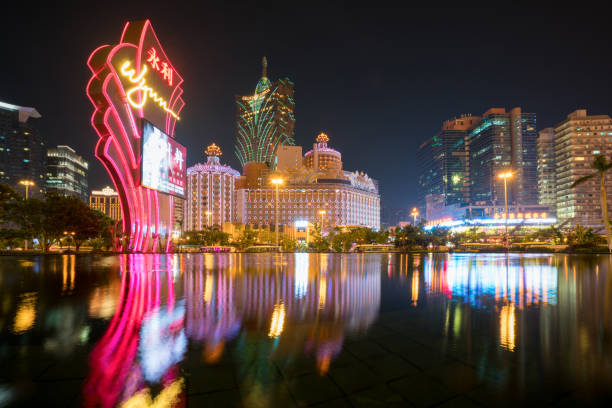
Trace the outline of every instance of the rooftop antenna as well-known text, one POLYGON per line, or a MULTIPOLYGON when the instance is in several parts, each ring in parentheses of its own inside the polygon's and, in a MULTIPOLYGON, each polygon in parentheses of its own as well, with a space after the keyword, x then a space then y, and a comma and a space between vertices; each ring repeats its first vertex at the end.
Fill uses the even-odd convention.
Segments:
POLYGON ((267 58, 264 56, 263 55, 262 62, 262 77, 267 77, 267 58))

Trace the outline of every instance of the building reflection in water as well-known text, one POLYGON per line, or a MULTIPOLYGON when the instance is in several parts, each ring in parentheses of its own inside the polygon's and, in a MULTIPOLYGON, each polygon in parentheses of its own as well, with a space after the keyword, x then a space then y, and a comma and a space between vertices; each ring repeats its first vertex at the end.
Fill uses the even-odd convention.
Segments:
MULTIPOLYGON (((188 341, 194 346, 201 344, 203 364, 218 362, 227 351, 228 342, 236 339, 239 369, 246 381, 257 382, 269 375, 262 367, 268 366, 270 358, 276 356, 286 360, 304 354, 313 356, 320 373, 326 372, 332 360, 340 351, 346 334, 364 332, 378 316, 380 300, 380 281, 381 263, 359 256, 356 263, 354 258, 321 256, 301 254, 271 256, 221 255, 204 254, 180 257, 161 255, 128 255, 121 258, 120 275, 121 283, 115 311, 102 338, 96 345, 90 357, 91 371, 84 390, 87 405, 108 407, 120 404, 124 406, 168 402, 174 406, 184 404, 183 380, 179 376, 178 364, 184 357, 188 341), (259 351, 256 362, 244 360, 248 354, 244 350, 252 347, 259 351), (151 389, 160 385, 162 391, 152 396, 151 389)), ((89 311, 104 317, 110 286, 90 297, 89 311)))

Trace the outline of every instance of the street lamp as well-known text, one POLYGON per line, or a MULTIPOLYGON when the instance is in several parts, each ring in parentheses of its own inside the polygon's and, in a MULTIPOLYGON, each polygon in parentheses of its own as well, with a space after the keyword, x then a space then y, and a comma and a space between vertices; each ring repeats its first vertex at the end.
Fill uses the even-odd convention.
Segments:
POLYGON ((28 199, 28 195, 29 189, 30 186, 34 186, 35 184, 33 181, 29 180, 20 180, 19 183, 20 184, 25 186, 25 198, 28 199))
POLYGON ((279 186, 283 184, 283 179, 279 178, 273 178, 272 180, 271 178, 271 182, 275 187, 275 207, 276 205, 275 214, 275 240, 276 244, 275 244, 278 248, 279 244, 279 232, 278 228, 279 214, 279 186))
POLYGON ((416 226, 416 219, 419 215, 418 209, 415 206, 412 210, 411 214, 410 214, 413 218, 413 225, 416 226))
MULTIPOLYGON (((19 183, 20 184, 25 186, 25 198, 27 201, 29 194, 29 187, 35 185, 33 181, 29 180, 20 180, 19 183)), ((24 241, 24 250, 27 250, 28 248, 28 241, 27 237, 24 241)))
POLYGON ((326 213, 326 210, 320 210, 319 213, 321 217, 321 236, 323 236, 324 221, 324 217, 326 213))
POLYGON ((507 247, 508 240, 507 231, 508 212, 507 191, 507 180, 513 177, 513 175, 514 175, 512 171, 507 171, 502 173, 498 174, 498 178, 503 179, 504 181, 504 215, 505 221, 504 242, 507 247))
MULTIPOLYGON (((75 232, 73 231, 64 231, 64 235, 69 237, 70 238, 74 239, 75 232)), ((70 240, 68 240, 68 245, 69 243, 68 250, 69 252, 70 250, 70 240)))
POLYGON ((205 213, 207 216, 207 225, 210 229, 211 227, 211 217, 210 219, 212 212, 210 211, 206 211, 205 213))

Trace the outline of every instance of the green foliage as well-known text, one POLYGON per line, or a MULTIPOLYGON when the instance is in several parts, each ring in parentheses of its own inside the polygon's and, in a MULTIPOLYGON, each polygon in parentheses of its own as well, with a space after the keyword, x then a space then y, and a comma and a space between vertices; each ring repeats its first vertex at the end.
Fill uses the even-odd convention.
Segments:
POLYGON ((257 232, 249 229, 244 229, 239 237, 234 242, 234 244, 237 248, 242 250, 255 244, 257 240, 257 232))
POLYGON ((330 243, 333 250, 337 252, 348 252, 354 245, 361 244, 367 244, 388 243, 389 234, 388 231, 374 231, 371 229, 364 227, 360 228, 356 228, 345 232, 342 232, 337 228, 331 231, 327 239, 330 243))
POLYGON ((201 245, 206 246, 219 245, 223 246, 228 245, 229 241, 229 234, 215 229, 211 229, 207 230, 195 231, 190 231, 185 234, 185 243, 189 245, 201 245))
POLYGON ((316 222, 313 227, 312 240, 309 245, 309 248, 316 252, 329 252, 331 243, 329 237, 323 237, 321 231, 320 225, 316 222))
POLYGON ((286 252, 294 252, 297 248, 297 242, 294 240, 288 237, 289 236, 282 235, 280 238, 280 245, 283 251, 286 252))
POLYGON ((599 235, 595 234, 591 228, 586 228, 578 223, 567 233, 566 237, 568 246, 573 250, 580 248, 589 247, 593 247, 601 244, 605 242, 599 235))

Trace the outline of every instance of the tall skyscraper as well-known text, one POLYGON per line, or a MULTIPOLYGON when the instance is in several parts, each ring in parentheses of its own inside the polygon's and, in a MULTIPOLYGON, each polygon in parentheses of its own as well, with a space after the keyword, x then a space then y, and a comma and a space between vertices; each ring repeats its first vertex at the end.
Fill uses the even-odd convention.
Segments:
POLYGON ((262 67, 262 76, 257 85, 254 94, 243 96, 238 95, 235 97, 237 109, 237 140, 235 146, 235 154, 243 167, 248 163, 265 163, 271 167, 278 145, 293 145, 295 119, 294 112, 295 106, 293 84, 288 78, 283 78, 273 82, 267 78, 267 60, 263 56, 262 67))
POLYGON ((538 132, 537 147, 537 161, 538 183, 538 203, 542 205, 548 205, 551 214, 556 214, 556 174, 555 161, 554 138, 554 128, 546 128, 538 132))
POLYGON ((187 185, 186 204, 183 227, 184 231, 202 230, 216 225, 221 226, 227 222, 234 222, 236 217, 235 212, 235 189, 236 179, 240 176, 239 172, 229 166, 220 164, 219 158, 222 154, 221 149, 214 143, 207 147, 205 152, 208 157, 206 164, 197 164, 187 169, 187 185))
POLYGON ((484 113, 482 119, 474 125, 469 134, 470 168, 470 200, 472 204, 504 204, 504 182, 496 176, 501 172, 510 170, 514 171, 514 176, 508 184, 508 202, 526 205, 536 204, 538 199, 537 192, 537 157, 536 143, 537 139, 536 122, 536 115, 532 113, 524 113, 517 107, 508 112, 503 108, 493 108, 484 113))
POLYGON ((459 117, 444 121, 441 131, 421 145, 417 154, 418 161, 422 170, 418 180, 419 186, 419 194, 418 201, 421 208, 421 213, 425 215, 424 206, 427 195, 441 195, 444 205, 461 204, 469 202, 469 160, 468 137, 469 130, 481 119, 475 116, 464 114, 459 117))
POLYGON ((28 192, 30 197, 40 197, 44 196, 46 165, 46 148, 43 140, 38 131, 29 122, 29 118, 41 118, 40 114, 35 108, 19 106, 0 102, 0 182, 9 184, 17 191, 23 193, 25 187, 19 183, 23 181, 33 182, 33 186, 29 187, 28 192))
MULTIPOLYGON (((557 125, 554 130, 554 139, 556 170, 556 200, 557 218, 560 224, 567 222, 595 228, 603 231, 604 226, 600 198, 600 178, 594 178, 576 187, 570 186, 577 180, 582 177, 593 173, 592 163, 597 155, 604 155, 609 161, 612 154, 612 118, 607 115, 587 115, 587 110, 576 110, 568 115, 566 120, 557 125)), ((608 173, 605 184, 608 197, 612 196, 612 177, 608 173)), ((608 199, 608 206, 612 215, 612 200, 608 199)))
POLYGON ((88 163, 70 147, 65 145, 60 145, 55 148, 49 148, 47 151, 47 163, 46 186, 47 191, 54 191, 62 195, 71 196, 75 196, 87 203, 88 199, 88 183, 87 179, 88 163))

